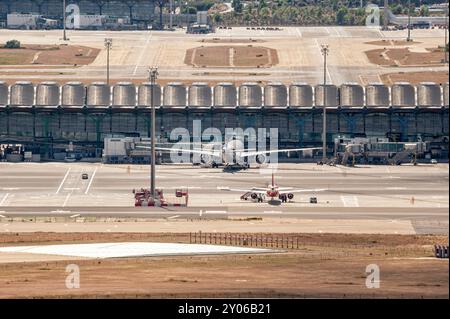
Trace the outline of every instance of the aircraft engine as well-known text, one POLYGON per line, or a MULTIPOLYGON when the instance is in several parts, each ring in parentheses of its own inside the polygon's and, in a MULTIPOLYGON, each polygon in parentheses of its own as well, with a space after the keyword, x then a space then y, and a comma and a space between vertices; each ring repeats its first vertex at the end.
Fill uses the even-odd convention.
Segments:
POLYGON ((256 158, 256 162, 261 165, 262 164, 266 163, 266 159, 267 159, 265 155, 257 155, 256 158))
POLYGON ((289 200, 292 200, 294 198, 294 194, 291 193, 290 192, 287 196, 289 200))
POLYGON ((280 200, 285 201, 286 201, 287 197, 286 194, 280 194, 279 197, 280 200))
POLYGON ((255 200, 257 199, 258 195, 256 193, 252 193, 251 196, 252 199, 255 200))

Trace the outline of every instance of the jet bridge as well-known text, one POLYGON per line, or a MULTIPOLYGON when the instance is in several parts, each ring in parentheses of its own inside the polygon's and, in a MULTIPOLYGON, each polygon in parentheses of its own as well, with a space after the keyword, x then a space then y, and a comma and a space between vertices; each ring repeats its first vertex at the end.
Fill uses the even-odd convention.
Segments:
POLYGON ((385 138, 356 138, 352 139, 336 138, 335 141, 335 154, 336 162, 342 165, 352 166, 358 163, 400 165, 409 162, 415 164, 417 159, 423 156, 428 151, 428 145, 424 142, 390 142, 385 138))

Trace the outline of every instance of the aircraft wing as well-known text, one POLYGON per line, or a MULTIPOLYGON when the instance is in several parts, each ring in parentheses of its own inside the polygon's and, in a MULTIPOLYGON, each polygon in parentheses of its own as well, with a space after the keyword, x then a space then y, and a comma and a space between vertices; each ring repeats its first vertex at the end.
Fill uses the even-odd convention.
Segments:
POLYGON ((279 192, 284 194, 285 193, 311 193, 324 191, 327 189, 301 189, 285 188, 281 188, 280 187, 279 192))
MULTIPOLYGON (((159 147, 155 147, 155 150, 159 151, 176 152, 205 155, 214 156, 220 156, 220 152, 218 151, 203 150, 195 149, 194 150, 188 149, 169 148, 159 147)), ((151 147, 141 146, 137 146, 137 148, 151 149, 151 147)))
POLYGON ((243 152, 239 154, 242 157, 247 157, 261 155, 274 153, 293 152, 302 151, 319 150, 323 148, 299 148, 297 149, 291 149, 271 150, 261 151, 247 152, 243 152))
POLYGON ((226 187, 217 187, 218 190, 234 192, 251 193, 262 194, 266 194, 268 190, 256 188, 248 189, 238 189, 226 187))

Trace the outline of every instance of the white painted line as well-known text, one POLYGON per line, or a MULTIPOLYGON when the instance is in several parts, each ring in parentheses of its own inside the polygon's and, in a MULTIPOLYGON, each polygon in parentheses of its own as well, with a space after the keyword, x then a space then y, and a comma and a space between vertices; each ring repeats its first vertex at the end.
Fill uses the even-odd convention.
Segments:
POLYGON ((56 192, 56 194, 59 194, 60 190, 61 190, 63 185, 67 178, 71 170, 71 168, 69 168, 66 173, 63 179, 56 192))
POLYGON ((299 28, 296 28, 296 33, 297 31, 298 37, 302 38, 300 37, 302 37, 302 34, 299 28))
POLYGON ((78 190, 81 188, 64 188, 64 190, 71 191, 78 190))
POLYGON ((19 190, 21 188, 2 188, 2 190, 7 191, 15 190, 19 190))
POLYGON ((355 196, 340 196, 341 200, 343 203, 345 207, 359 207, 359 203, 357 197, 355 196))
POLYGON ((0 203, 0 206, 3 206, 5 202, 9 195, 9 193, 7 193, 3 198, 0 203))
POLYGON ((85 192, 85 194, 88 194, 89 191, 93 181, 98 168, 99 167, 96 167, 93 174, 92 175, 89 183, 87 188, 85 192))
POLYGON ((6 216, 2 215, 0 215, 0 218, 6 218, 6 216))
POLYGON ((174 215, 176 216, 171 216, 166 219, 172 219, 180 217, 180 215, 174 215))
POLYGON ((205 214, 226 214, 229 212, 225 211, 205 211, 205 214))
POLYGON ((80 214, 73 214, 75 215, 71 215, 70 218, 75 218, 81 216, 80 214))
POLYGON ((53 210, 55 211, 50 211, 50 213, 69 213, 72 211, 58 210, 53 210))
POLYGON ((68 193, 62 206, 63 207, 65 207, 71 195, 71 193, 68 193))
POLYGON ((282 211, 276 211, 273 210, 269 211, 264 211, 265 214, 282 214, 282 211))
POLYGON ((152 36, 150 32, 149 32, 144 48, 142 50, 136 65, 133 72, 133 75, 136 75, 138 69, 141 64, 144 54, 148 53, 147 52, 147 48, 149 43, 152 36))

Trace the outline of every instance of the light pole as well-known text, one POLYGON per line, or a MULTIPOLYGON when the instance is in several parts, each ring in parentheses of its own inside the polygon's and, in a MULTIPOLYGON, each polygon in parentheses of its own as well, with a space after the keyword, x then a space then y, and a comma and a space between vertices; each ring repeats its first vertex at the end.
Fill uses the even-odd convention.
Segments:
POLYGON ((173 0, 170 0, 169 7, 170 12, 169 19, 170 31, 172 31, 173 25, 173 0))
POLYGON ((384 0, 384 11, 383 22, 383 26, 382 30, 386 31, 387 29, 388 31, 388 25, 389 21, 388 14, 388 0, 384 0))
POLYGON ((327 129, 326 122, 326 108, 327 100, 326 102, 327 97, 326 95, 327 73, 327 57, 329 53, 329 47, 327 44, 323 44, 322 46, 321 44, 321 52, 324 58, 323 82, 323 127, 322 140, 323 144, 322 149, 323 147, 323 153, 322 162, 326 162, 326 151, 327 147, 326 142, 326 133, 327 129))
POLYGON ((155 186, 155 165, 156 153, 155 149, 156 129, 155 109, 154 100, 154 89, 156 85, 156 80, 158 75, 158 71, 157 67, 153 67, 148 70, 151 86, 151 97, 150 101, 151 107, 151 161, 151 181, 150 179, 151 184, 150 186, 153 199, 157 198, 156 197, 155 186))
POLYGON ((448 27, 449 29, 448 20, 449 11, 449 7, 447 4, 447 7, 445 11, 445 18, 444 35, 444 63, 448 63, 448 59, 447 56, 448 54, 446 50, 447 48, 447 44, 448 40, 447 37, 448 27))
POLYGON ((411 2, 412 1, 408 0, 408 29, 407 42, 408 42, 412 41, 411 36, 411 2))
POLYGON ((112 47, 112 42, 113 42, 112 38, 105 38, 104 43, 107 50, 107 85, 109 85, 110 79, 110 51, 112 47))
POLYGON ((65 41, 69 40, 67 39, 66 30, 66 0, 63 0, 63 40, 65 41))

